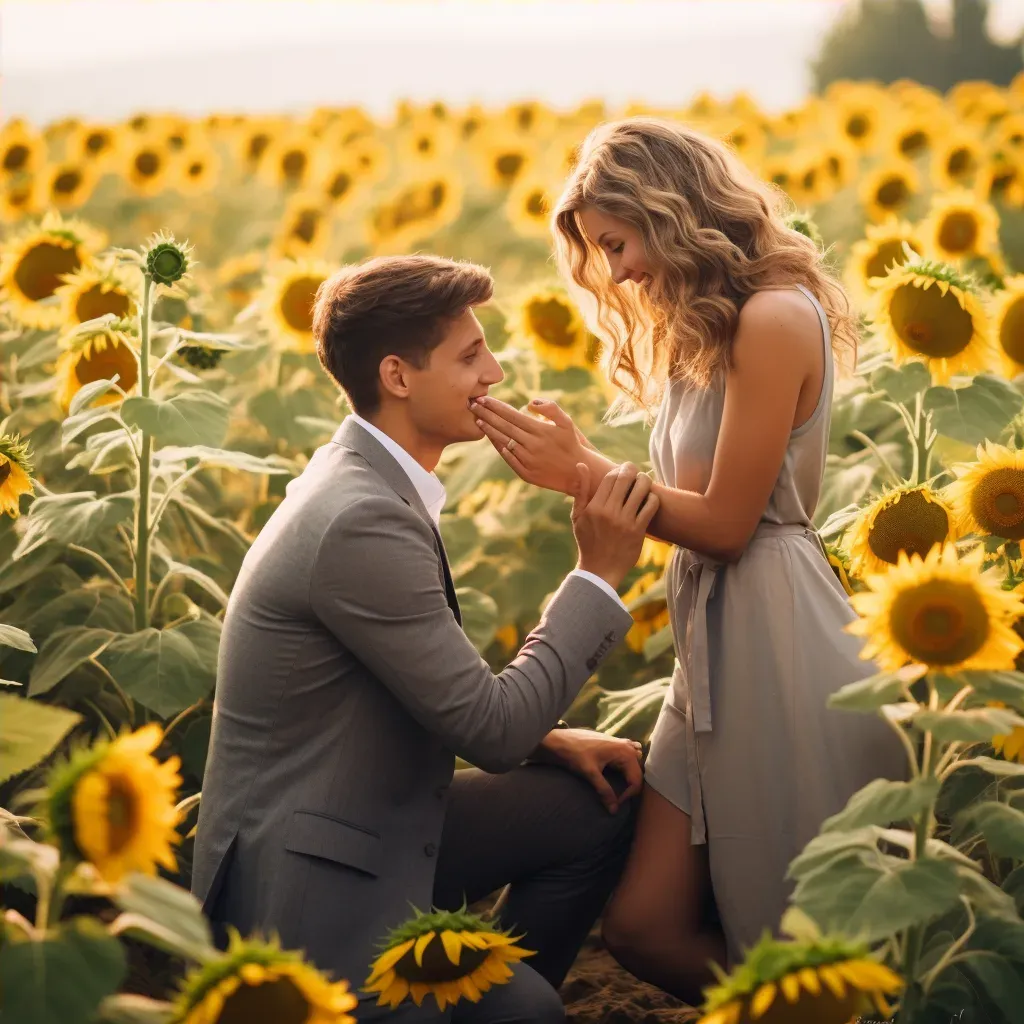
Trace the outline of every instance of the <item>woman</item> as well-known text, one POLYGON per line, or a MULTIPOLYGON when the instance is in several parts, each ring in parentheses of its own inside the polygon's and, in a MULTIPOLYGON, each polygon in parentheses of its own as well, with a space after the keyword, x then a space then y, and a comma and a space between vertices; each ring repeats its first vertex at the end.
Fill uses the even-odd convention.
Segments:
MULTIPOLYGON (((605 938, 614 955, 633 973, 695 1003, 710 977, 707 962, 736 963, 765 929, 776 929, 791 889, 785 878, 788 864, 860 787, 879 776, 901 777, 905 758, 897 738, 879 720, 826 709, 829 693, 872 672, 844 627, 854 616, 811 524, 824 472, 833 384, 833 350, 855 355, 856 327, 842 290, 825 272, 816 245, 784 225, 777 196, 720 143, 673 122, 638 117, 597 128, 589 137, 553 216, 560 269, 577 290, 594 330, 609 344, 609 371, 628 400, 658 411, 649 446, 661 505, 649 533, 677 546, 665 580, 678 663, 653 735, 632 856, 605 918, 605 938), (722 931, 708 911, 712 892, 722 931)), ((476 405, 481 424, 509 465, 526 481, 570 493, 583 462, 593 488, 614 464, 592 448, 554 403, 532 401, 543 420, 487 398, 476 405)))

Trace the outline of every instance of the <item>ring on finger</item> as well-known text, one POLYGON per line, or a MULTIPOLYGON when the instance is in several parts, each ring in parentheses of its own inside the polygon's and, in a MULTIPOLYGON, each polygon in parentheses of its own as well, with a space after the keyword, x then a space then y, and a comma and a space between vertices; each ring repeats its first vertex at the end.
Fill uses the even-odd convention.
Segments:
POLYGON ((506 451, 510 454, 512 454, 517 444, 517 442, 514 438, 510 438, 506 445, 506 451))

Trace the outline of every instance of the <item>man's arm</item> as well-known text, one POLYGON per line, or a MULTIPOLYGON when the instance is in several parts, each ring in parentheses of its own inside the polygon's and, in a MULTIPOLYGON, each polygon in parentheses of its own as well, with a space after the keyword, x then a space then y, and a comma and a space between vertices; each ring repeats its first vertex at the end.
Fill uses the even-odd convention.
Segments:
POLYGON ((361 499, 337 515, 320 541, 311 581, 310 604, 323 623, 401 701, 410 714, 460 756, 487 771, 501 772, 521 763, 549 731, 605 656, 624 636, 633 620, 622 606, 588 580, 574 575, 565 580, 516 658, 496 676, 461 630, 447 604, 432 532, 427 524, 412 510, 385 496, 361 499))

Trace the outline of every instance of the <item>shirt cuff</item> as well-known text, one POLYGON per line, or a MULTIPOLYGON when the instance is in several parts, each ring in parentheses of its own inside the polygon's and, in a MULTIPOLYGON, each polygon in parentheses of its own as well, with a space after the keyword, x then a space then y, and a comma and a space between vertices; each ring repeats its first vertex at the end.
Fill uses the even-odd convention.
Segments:
POLYGON ((569 574, 584 578, 600 588, 607 594, 624 610, 626 610, 626 606, 612 586, 604 579, 588 571, 580 569, 575 569, 569 574))

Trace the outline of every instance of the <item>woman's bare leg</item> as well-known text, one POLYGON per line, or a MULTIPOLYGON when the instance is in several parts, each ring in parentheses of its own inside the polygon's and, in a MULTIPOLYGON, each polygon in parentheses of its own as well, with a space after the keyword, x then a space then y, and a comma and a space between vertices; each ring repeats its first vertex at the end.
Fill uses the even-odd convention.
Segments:
POLYGON ((724 967, 726 962, 725 938, 716 923, 707 921, 713 904, 707 845, 693 846, 690 841, 691 818, 647 785, 642 794, 634 842, 623 876, 603 918, 603 937, 611 953, 619 963, 637 977, 657 986, 694 1006, 703 1000, 701 989, 715 980, 707 964, 711 959, 724 967))

